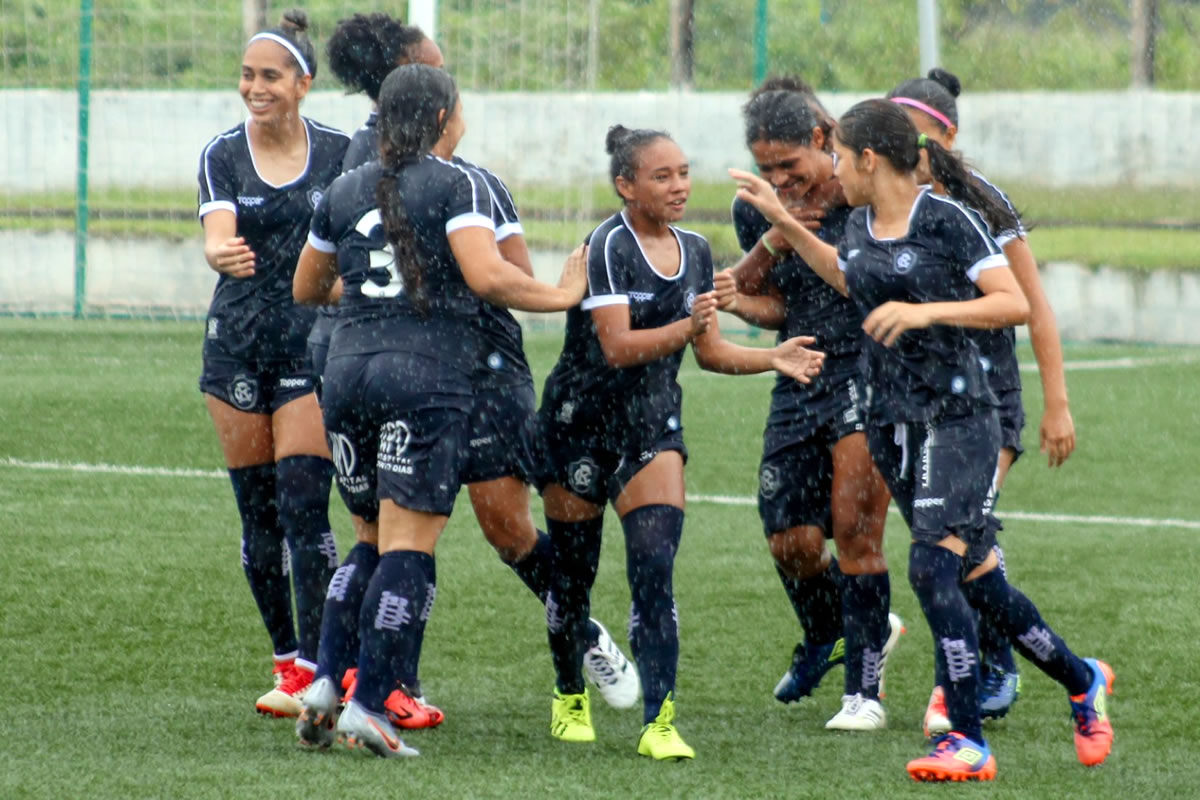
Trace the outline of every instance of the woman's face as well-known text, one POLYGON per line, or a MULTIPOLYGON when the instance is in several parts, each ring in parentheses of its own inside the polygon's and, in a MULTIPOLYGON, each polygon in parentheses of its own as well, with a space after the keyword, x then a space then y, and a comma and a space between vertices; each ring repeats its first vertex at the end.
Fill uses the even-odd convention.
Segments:
POLYGON ((288 50, 276 42, 266 39, 259 39, 248 46, 243 56, 239 92, 253 120, 258 123, 270 125, 298 115, 298 106, 311 85, 311 77, 298 74, 295 60, 288 50))
POLYGON ((824 151, 824 133, 816 129, 812 140, 805 145, 777 140, 760 140, 752 143, 749 148, 758 168, 760 175, 771 184, 783 199, 794 203, 799 202, 814 188, 827 181, 833 174, 832 160, 830 154, 824 151))
POLYGON ((852 206, 860 206, 869 204, 872 198, 871 183, 871 175, 862 168, 863 157, 842 143, 835 135, 833 141, 834 173, 840 184, 847 203, 852 206))
POLYGON ((689 171, 690 167, 685 155, 675 142, 666 138, 659 138, 641 147, 636 154, 637 165, 634 179, 630 181, 622 177, 617 178, 617 189, 628 205, 653 220, 666 223, 678 222, 683 218, 691 187, 689 171))

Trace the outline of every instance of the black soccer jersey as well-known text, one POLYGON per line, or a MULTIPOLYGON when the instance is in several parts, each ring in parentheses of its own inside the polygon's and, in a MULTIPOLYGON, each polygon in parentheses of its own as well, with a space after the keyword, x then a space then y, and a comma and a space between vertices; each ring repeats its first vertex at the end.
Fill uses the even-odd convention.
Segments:
MULTIPOLYGON (((993 330, 979 330, 974 332, 980 347, 991 386, 996 393, 1020 389, 1021 383, 1017 358, 1015 328, 1010 327, 993 330)), ((1018 220, 1017 228, 997 232, 989 230, 1001 248, 1014 239, 1025 237, 1026 231, 1015 208, 1005 193, 977 172, 972 171, 980 186, 1010 210, 1018 220)))
MULTIPOLYGON (((861 315, 854 304, 815 273, 803 259, 793 253, 777 262, 768 273, 768 281, 782 296, 786 312, 784 324, 779 332, 778 341, 805 334, 816 337, 814 348, 826 353, 826 360, 821 374, 806 385, 779 374, 772 393, 772 404, 767 424, 771 426, 792 422, 797 415, 825 414, 822 403, 809 403, 810 399, 828 396, 830 386, 841 385, 858 374, 858 360, 862 347, 861 315)), ((747 253, 771 227, 771 223, 750 204, 735 198, 731 210, 740 247, 747 253)), ((846 206, 829 210, 816 234, 823 241, 834 246, 841 239, 852 209, 846 206)))
POLYGON ((292 285, 297 259, 304 244, 313 210, 325 189, 340 172, 343 156, 350 139, 343 133, 303 117, 308 138, 308 162, 302 174, 289 184, 275 186, 259 176, 244 123, 212 139, 201 154, 199 169, 198 217, 219 210, 229 210, 237 216, 237 232, 255 254, 255 274, 241 280, 222 274, 217 281, 209 310, 204 353, 244 359, 273 360, 304 358, 306 339, 316 312, 296 305, 292 299, 292 285))
POLYGON ((378 131, 377 127, 378 111, 371 111, 367 119, 361 127, 355 132, 345 153, 342 165, 342 171, 347 172, 370 161, 378 159, 378 131))
POLYGON ((681 390, 676 380, 684 349, 645 364, 626 368, 611 368, 606 362, 590 313, 594 308, 618 304, 629 305, 632 329, 655 329, 689 317, 696 297, 713 289, 712 260, 708 242, 700 234, 672 227, 682 255, 677 275, 664 277, 650 264, 624 213, 617 213, 600 225, 590 236, 588 259, 588 292, 581 304, 569 311, 562 354, 545 384, 544 407, 559 408, 566 416, 585 415, 618 423, 611 426, 616 435, 650 430, 655 436, 666 428, 665 421, 680 408, 681 390))
MULTIPOLYGON (((977 213, 954 201, 934 194, 926 186, 916 198, 905 236, 881 240, 872 234, 872 214, 869 206, 854 210, 838 250, 838 265, 845 273, 850 295, 864 317, 873 309, 889 301, 916 303, 970 300, 980 296, 974 282, 982 271, 1008 263, 977 213)), ((907 331, 889 348, 864 336, 863 375, 868 391, 868 417, 874 424, 927 421, 945 414, 965 416, 984 406, 997 405, 981 361, 974 331, 957 326, 935 325, 925 329, 907 331)))
POLYGON ((308 240, 311 246, 325 253, 336 253, 344 288, 329 356, 351 353, 363 354, 397 350, 422 354, 470 373, 482 346, 472 329, 483 302, 470 290, 452 253, 447 235, 472 225, 494 229, 489 193, 477 173, 429 154, 399 170, 396 192, 414 232, 415 245, 423 261, 422 288, 427 308, 421 309, 405 286, 384 233, 381 214, 376 205, 376 189, 383 167, 374 160, 338 178, 317 206, 308 240))

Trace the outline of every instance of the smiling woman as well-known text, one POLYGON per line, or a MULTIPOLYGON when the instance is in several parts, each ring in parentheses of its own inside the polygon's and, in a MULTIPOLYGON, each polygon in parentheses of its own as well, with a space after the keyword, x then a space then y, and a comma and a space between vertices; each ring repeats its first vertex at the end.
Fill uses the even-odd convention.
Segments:
POLYGON ((276 686, 255 703, 260 713, 294 717, 300 710, 299 698, 310 682, 316 657, 325 589, 338 562, 328 519, 328 498, 332 469, 304 345, 315 313, 296 306, 291 297, 292 278, 316 202, 339 171, 349 140, 344 134, 300 116, 298 107, 310 88, 318 66, 303 11, 287 11, 280 26, 253 36, 243 52, 239 89, 250 119, 210 140, 199 159, 199 215, 204 229, 206 261, 219 275, 208 311, 200 386, 224 453, 242 521, 242 561, 251 589, 274 648, 276 686), (298 633, 292 615, 292 591, 285 565, 284 539, 290 548, 298 633))

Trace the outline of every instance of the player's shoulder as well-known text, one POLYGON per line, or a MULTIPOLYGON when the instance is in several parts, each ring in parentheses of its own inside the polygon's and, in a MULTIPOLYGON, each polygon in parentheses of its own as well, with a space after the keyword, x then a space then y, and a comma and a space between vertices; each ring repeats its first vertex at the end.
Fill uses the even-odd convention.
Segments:
POLYGON ((771 227, 760 211, 747 201, 735 196, 731 204, 731 216, 735 226, 742 226, 750 228, 763 227, 771 227))
POLYGON ((208 158, 216 156, 224 156, 230 154, 239 144, 244 148, 246 129, 245 123, 243 122, 211 138, 205 145, 202 151, 203 157, 208 158))
POLYGON ((917 218, 920 222, 919 233, 935 238, 955 237, 964 242, 982 240, 990 246, 994 246, 994 240, 985 221, 978 211, 953 198, 926 191, 918 200, 922 205, 917 218))
POLYGON ((696 231, 673 225, 672 228, 675 232, 684 248, 693 252, 711 257, 711 247, 706 237, 696 231))
POLYGON ((344 145, 348 144, 351 138, 350 134, 348 134, 341 130, 307 117, 302 117, 312 133, 318 140, 325 140, 344 145))
POLYGON ((618 212, 612 215, 597 226, 588 237, 589 248, 594 252, 599 252, 601 248, 607 254, 616 245, 636 245, 632 232, 628 227, 622 213, 618 212))
POLYGON ((970 169, 969 173, 975 180, 980 189, 997 201, 1010 209, 1015 214, 1016 210, 1009 197, 1005 192, 996 185, 990 181, 981 173, 974 169, 970 169))

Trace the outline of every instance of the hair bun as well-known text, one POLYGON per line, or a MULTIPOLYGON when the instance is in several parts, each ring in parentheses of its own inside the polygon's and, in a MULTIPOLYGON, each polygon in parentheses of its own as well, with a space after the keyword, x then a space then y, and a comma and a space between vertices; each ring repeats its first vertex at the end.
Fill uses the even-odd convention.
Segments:
POLYGON ((944 87, 953 97, 958 97, 962 89, 961 82, 958 77, 948 71, 938 67, 930 69, 927 75, 928 78, 944 87))
POLYGON ((281 18, 280 27, 285 30, 299 34, 305 34, 309 27, 309 20, 305 11, 299 8, 293 8, 284 12, 281 18))
POLYGON ((606 152, 610 155, 614 154, 622 141, 630 134, 630 129, 620 124, 615 124, 609 128, 606 136, 605 143, 606 152))

